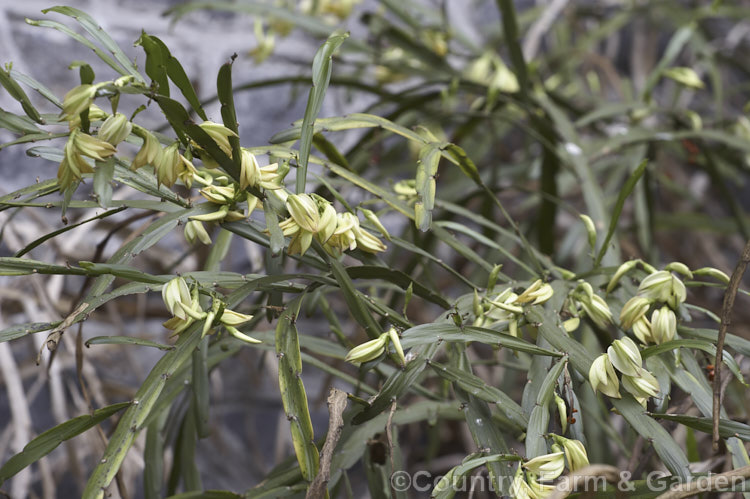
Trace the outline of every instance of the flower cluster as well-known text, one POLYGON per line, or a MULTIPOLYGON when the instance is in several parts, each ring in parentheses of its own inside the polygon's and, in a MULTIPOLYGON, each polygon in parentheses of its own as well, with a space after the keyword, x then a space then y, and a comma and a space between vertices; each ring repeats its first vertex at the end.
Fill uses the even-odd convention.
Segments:
MULTIPOLYGON (((290 217, 280 223, 283 234, 292 237, 288 250, 290 254, 298 254, 303 255, 309 248, 312 243, 313 238, 317 239, 328 253, 335 256, 340 256, 343 251, 357 248, 370 253, 385 251, 386 247, 379 239, 361 227, 359 220, 353 213, 337 213, 330 202, 315 194, 292 194, 287 196, 286 207, 290 217)), ((383 226, 378 221, 376 225, 385 237, 389 237, 383 226)), ((378 219, 368 210, 370 219, 378 219)))
POLYGON ((622 374, 622 386, 635 397, 638 402, 645 407, 648 398, 658 396, 660 389, 659 384, 655 377, 647 370, 642 367, 643 362, 639 348, 634 341, 627 336, 612 343, 605 354, 600 355, 593 363, 589 371, 589 380, 594 391, 599 391, 612 398, 621 398, 619 381, 616 370, 622 374))
POLYGON ((118 80, 114 82, 105 82, 94 85, 90 84, 84 84, 74 88, 65 95, 63 102, 63 109, 60 115, 61 119, 68 122, 70 133, 64 149, 63 158, 58 169, 57 176, 60 187, 64 190, 75 182, 80 181, 84 173, 93 173, 97 162, 105 161, 116 153, 116 146, 130 135, 132 130, 132 124, 125 115, 118 113, 108 115, 92 103, 100 87, 112 83, 117 86, 122 85, 122 81, 118 80), (84 132, 81 126, 81 113, 88 110, 88 121, 104 120, 96 137, 84 132), (93 164, 88 160, 94 160, 93 164))
POLYGON ((533 305, 544 303, 552 297, 554 292, 550 284, 544 283, 541 279, 537 279, 519 295, 514 292, 512 288, 507 288, 498 294, 494 298, 482 297, 475 291, 473 306, 473 310, 475 317, 473 326, 490 327, 499 322, 508 321, 509 331, 513 336, 518 336, 518 320, 524 311, 522 305, 528 304, 533 305))
POLYGON ((174 335, 180 334, 197 321, 204 320, 202 335, 209 334, 214 327, 220 325, 230 334, 236 338, 248 343, 260 343, 260 341, 244 334, 236 328, 248 322, 253 318, 253 316, 226 309, 225 304, 218 299, 214 299, 211 309, 207 312, 202 309, 199 299, 199 292, 197 286, 190 287, 182 277, 176 277, 162 286, 162 298, 173 317, 163 324, 166 328, 172 330, 174 335))
MULTIPOLYGON (((180 149, 180 142, 176 141, 164 147, 152 132, 132 123, 124 114, 116 113, 109 116, 93 104, 98 90, 105 85, 122 86, 125 80, 92 85, 88 84, 77 86, 65 96, 61 117, 69 122, 71 131, 58 172, 59 185, 64 189, 82 178, 82 174, 93 173, 95 165, 91 161, 103 161, 115 154, 117 145, 132 134, 143 141, 131 164, 131 170, 135 171, 145 166, 153 166, 158 184, 172 188, 179 180, 189 189, 196 183, 201 185, 200 194, 216 208, 212 211, 192 216, 185 227, 185 237, 192 245, 197 241, 210 245, 211 239, 203 223, 245 220, 256 208, 262 208, 261 200, 246 189, 277 191, 276 197, 285 201, 290 217, 280 224, 284 235, 292 237, 288 250, 290 254, 305 254, 315 237, 329 254, 338 257, 346 250, 360 249, 369 253, 384 252, 386 248, 380 239, 361 227, 359 219, 353 213, 337 213, 330 202, 315 194, 290 194, 284 190, 283 180, 290 167, 281 168, 277 162, 262 167, 250 149, 239 148, 240 166, 239 178, 235 181, 219 170, 217 161, 200 145, 192 141, 183 153, 180 149), (104 119, 96 137, 81 130, 81 114, 88 109, 90 120, 104 119), (194 155, 201 159, 203 168, 196 168, 192 161, 194 155)), ((199 126, 224 154, 234 160, 232 142, 240 138, 236 133, 223 125, 206 120, 199 126)), ((389 235, 374 213, 368 210, 362 210, 366 219, 388 239, 389 235)))
MULTIPOLYGON (((625 330, 632 329, 634 335, 644 344, 654 343, 660 344, 674 339, 677 327, 677 311, 686 298, 686 289, 684 283, 671 272, 675 271, 689 278, 693 277, 692 273, 685 265, 678 262, 674 262, 666 266, 664 270, 657 271, 653 269, 641 282, 636 295, 629 299, 622 308, 619 319, 621 328, 625 330)), ((635 266, 639 262, 634 260, 621 265, 608 285, 608 289, 613 289, 621 277, 635 266)))
POLYGON ((563 473, 566 463, 570 471, 575 471, 590 465, 586 450, 582 442, 557 435, 551 434, 553 442, 551 447, 554 452, 536 457, 523 463, 518 469, 511 485, 511 496, 518 499, 541 499, 548 496, 556 488, 548 483, 556 479, 563 473))

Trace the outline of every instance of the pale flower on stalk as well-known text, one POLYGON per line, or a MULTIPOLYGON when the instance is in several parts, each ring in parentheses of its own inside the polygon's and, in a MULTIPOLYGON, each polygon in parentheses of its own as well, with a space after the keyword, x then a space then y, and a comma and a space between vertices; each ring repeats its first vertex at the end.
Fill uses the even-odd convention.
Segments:
POLYGON ((653 339, 656 344, 660 344, 674 339, 676 332, 677 325, 676 324, 677 320, 675 312, 667 306, 664 306, 659 309, 655 309, 651 318, 651 330, 653 339))
POLYGON ((610 361, 617 370, 626 375, 633 376, 639 376, 642 369, 642 358, 638 347, 629 337, 623 337, 622 339, 616 340, 610 346, 607 351, 610 361))
POLYGON ((212 243, 211 239, 202 222, 195 220, 190 220, 185 224, 184 234, 187 241, 194 245, 197 240, 206 245, 210 245, 212 243))
POLYGON ((111 114, 104 122, 97 133, 99 139, 109 143, 114 146, 116 146, 130 135, 132 128, 132 124, 124 114, 120 113, 111 114))
POLYGON ((590 464, 585 447, 581 441, 573 439, 569 439, 561 436, 553 434, 552 436, 554 441, 558 444, 562 446, 570 471, 574 472, 580 469, 584 468, 590 464))
POLYGON ((357 346, 352 349, 347 355, 345 360, 352 363, 366 363, 379 357, 385 350, 389 337, 388 333, 384 333, 377 338, 357 346))
POLYGON ((606 352, 595 359, 589 371, 589 380, 593 390, 602 392, 603 394, 613 398, 622 398, 619 389, 619 380, 606 352))
POLYGON ((632 329, 635 336, 645 345, 654 342, 654 338, 652 334, 652 327, 651 323, 648 318, 644 315, 639 319, 632 324, 632 329))
POLYGON ((219 147, 227 156, 232 156, 232 149, 229 140, 230 136, 239 138, 237 134, 223 125, 210 121, 205 121, 199 125, 219 147))
POLYGON ((562 473, 564 469, 564 452, 556 452, 550 454, 542 455, 534 458, 524 463, 523 466, 526 470, 538 476, 540 480, 545 481, 553 480, 559 477, 562 473))
POLYGON ((160 155, 162 151, 162 148, 157 138, 151 133, 149 131, 139 127, 135 127, 134 131, 136 135, 143 139, 142 145, 132 162, 130 168, 134 171, 146 165, 156 166, 156 160, 160 155))
POLYGON ((300 228, 313 234, 317 232, 320 219, 318 207, 313 198, 306 194, 292 194, 287 197, 286 207, 291 217, 300 228))
POLYGON ((59 166, 57 175, 60 186, 64 189, 77 180, 81 180, 83 173, 93 173, 93 168, 83 157, 87 157, 97 161, 103 161, 114 154, 116 150, 112 145, 89 135, 79 129, 75 129, 71 132, 64 148, 63 159, 59 166))
POLYGON ((255 155, 245 148, 241 148, 240 185, 243 190, 249 186, 273 190, 282 188, 281 177, 278 171, 278 163, 274 163, 261 168, 255 155))
POLYGON ((631 328, 633 324, 644 316, 653 302, 653 299, 642 296, 635 296, 626 302, 621 311, 620 316, 620 324, 622 328, 626 330, 631 328))
POLYGON ((623 375, 622 380, 622 385, 626 390, 637 398, 643 398, 654 397, 659 394, 660 387, 658 381, 650 372, 645 369, 641 369, 638 376, 633 376, 623 375))
POLYGON ((577 300, 586 316, 600 328, 605 329, 612 321, 612 315, 608 305, 604 299, 597 295, 592 293, 591 297, 587 296, 579 297, 577 300))
POLYGON ((172 187, 178 179, 190 182, 195 169, 190 161, 185 158, 179 151, 179 142, 174 143, 161 150, 154 159, 153 162, 156 173, 158 183, 168 187, 172 187))

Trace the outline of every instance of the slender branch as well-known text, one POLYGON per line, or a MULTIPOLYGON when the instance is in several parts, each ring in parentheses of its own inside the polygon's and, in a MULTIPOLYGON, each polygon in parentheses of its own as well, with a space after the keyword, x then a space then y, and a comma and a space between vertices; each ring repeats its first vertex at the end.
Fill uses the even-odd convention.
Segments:
POLYGON ((713 385, 713 409, 712 413, 713 421, 713 449, 717 452, 720 437, 719 434, 719 427, 722 391, 721 388, 721 371, 723 360, 723 352, 726 334, 731 321, 731 314, 740 283, 750 260, 750 240, 748 240, 744 247, 739 261, 731 277, 727 288, 725 292, 721 313, 721 321, 718 334, 716 349, 716 355, 714 364, 715 374, 713 385))

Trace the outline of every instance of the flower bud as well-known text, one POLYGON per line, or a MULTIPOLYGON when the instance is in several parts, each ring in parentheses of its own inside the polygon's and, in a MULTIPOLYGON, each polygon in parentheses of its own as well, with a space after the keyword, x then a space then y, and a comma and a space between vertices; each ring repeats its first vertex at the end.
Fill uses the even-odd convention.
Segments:
POLYGON ((368 209, 360 208, 366 220, 370 222, 380 233, 384 237, 388 240, 391 239, 390 235, 386 228, 384 227, 375 213, 368 209))
POLYGON ((634 322, 635 322, 645 315, 652 303, 652 299, 641 296, 636 296, 627 301, 620 312, 620 324, 622 328, 626 330, 631 328, 634 322))
POLYGON ((201 222, 196 220, 189 220, 185 226, 184 235, 187 241, 191 244, 195 244, 196 240, 197 240, 206 245, 210 245, 212 241, 208 233, 201 222))
POLYGON ((104 122, 99 130, 98 135, 100 139, 109 143, 114 146, 117 145, 128 137, 132 130, 132 125, 126 116, 121 113, 117 113, 108 117, 104 122))
POLYGON ((626 262, 619 266, 617 270, 610 280, 605 291, 609 293, 615 288, 619 281, 622 277, 636 266, 639 260, 631 260, 626 262))
POLYGON ((161 150, 154 160, 154 166, 156 173, 158 183, 169 187, 173 186, 177 179, 181 160, 178 149, 179 143, 175 142, 161 150))
POLYGON ((664 269, 668 271, 675 272, 683 275, 689 279, 693 279, 693 274, 688 267, 684 263, 680 262, 672 262, 666 265, 664 269))
POLYGON ((650 372, 645 369, 641 369, 638 376, 634 376, 624 375, 622 379, 622 385, 626 390, 637 398, 643 398, 654 397, 659 394, 660 387, 658 381, 650 372))
POLYGON ((232 326, 239 326, 246 323, 254 317, 251 315, 243 314, 238 312, 227 309, 225 309, 221 316, 219 320, 222 324, 232 326))
POLYGON ((694 89, 702 89, 705 85, 695 71, 689 67, 673 67, 663 70, 663 75, 686 87, 694 89))
POLYGON ((588 239, 588 243, 592 251, 596 248, 596 244, 597 234, 595 225, 593 221, 589 216, 584 214, 580 214, 579 216, 584 225, 587 233, 588 239))
POLYGON ((567 410, 567 406, 565 400, 556 393, 554 393, 554 400, 558 410, 562 432, 565 433, 568 423, 567 410))
POLYGON ((189 216, 190 220, 195 220, 203 222, 211 222, 224 220, 227 216, 229 212, 229 205, 222 205, 217 211, 200 215, 195 215, 189 216))
POLYGON ((256 344, 261 343, 261 341, 251 337, 241 332, 233 326, 225 325, 224 327, 230 335, 239 340, 249 344, 256 344))
POLYGON ((638 347, 629 337, 623 337, 622 339, 616 340, 610 346, 607 351, 610 361, 615 368, 622 373, 631 376, 638 376, 642 368, 642 358, 638 347))
POLYGON ((300 227, 307 232, 318 233, 320 219, 317 205, 309 195, 305 194, 290 194, 286 202, 286 207, 291 216, 300 227))
POLYGON ((594 360, 589 372, 589 380, 594 391, 599 391, 608 396, 614 398, 621 398, 619 391, 619 381, 607 354, 602 354, 594 360))
POLYGON ((720 270, 715 268, 709 267, 705 267, 692 271, 694 275, 708 276, 713 278, 724 283, 725 284, 729 284, 730 278, 727 274, 720 270))
POLYGON ((396 329, 392 327, 387 331, 387 333, 390 341, 396 351, 398 357, 402 365, 406 365, 406 361, 403 349, 401 345, 400 338, 396 329))
MULTIPOLYGON (((491 292, 494 288, 496 284, 499 274, 503 266, 502 263, 494 266, 488 277, 487 290, 491 292)), ((386 236, 386 238, 390 240, 390 237, 386 236)))
POLYGON ((346 356, 345 360, 352 363, 364 363, 378 358, 384 351, 388 340, 388 334, 384 334, 376 338, 360 345, 352 349, 346 356))
POLYGON ((653 311, 651 319, 651 330, 653 339, 656 344, 659 344, 673 340, 676 332, 676 316, 673 310, 666 306, 664 306, 653 311))
POLYGON ((537 475, 540 480, 544 481, 553 480, 560 476, 564 469, 564 452, 556 452, 550 454, 542 455, 534 458, 524 463, 523 466, 526 470, 537 475))

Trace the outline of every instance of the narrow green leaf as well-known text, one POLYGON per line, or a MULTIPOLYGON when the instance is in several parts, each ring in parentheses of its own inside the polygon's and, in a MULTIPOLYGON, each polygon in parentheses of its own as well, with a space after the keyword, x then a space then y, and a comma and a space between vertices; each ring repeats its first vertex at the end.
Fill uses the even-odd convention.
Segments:
POLYGON ((630 176, 621 189, 614 207, 608 230, 606 235, 595 260, 594 267, 598 266, 608 249, 610 240, 611 240, 616 230, 618 221, 626 200, 638 182, 648 166, 648 160, 643 160, 636 169, 630 176))
POLYGON ((97 166, 94 171, 93 187, 94 193, 101 207, 107 209, 110 205, 112 200, 113 190, 112 183, 114 176, 114 162, 112 159, 102 162, 97 162, 97 166))
POLYGON ((126 207, 119 207, 74 224, 67 225, 60 229, 50 232, 28 244, 27 246, 17 252, 15 256, 20 257, 42 244, 48 240, 53 238, 70 230, 90 222, 108 217, 126 209, 126 207))
POLYGON ((405 348, 434 343, 474 341, 504 347, 513 350, 538 355, 560 357, 564 354, 541 348, 520 338, 515 337, 509 334, 491 329, 471 326, 459 327, 452 323, 445 323, 434 323, 421 325, 408 329, 402 333, 401 345, 405 348))
POLYGON ((170 93, 169 82, 166 70, 166 64, 165 60, 168 56, 165 52, 166 46, 157 38, 142 32, 141 36, 135 43, 135 45, 140 45, 144 50, 146 54, 145 69, 146 73, 157 85, 156 91, 160 94, 169 97, 170 93))
POLYGON ((560 375, 567 362, 564 357, 552 367, 544 378, 537 396, 536 403, 531 412, 527 429, 526 444, 526 457, 529 459, 537 457, 548 453, 547 446, 544 436, 548 432, 549 416, 549 405, 552 400, 557 382, 560 375))
POLYGON ((113 344, 118 345, 133 345, 151 347, 166 351, 174 349, 174 346, 158 343, 150 340, 127 336, 98 336, 89 339, 85 342, 85 346, 89 347, 92 345, 113 344))
POLYGON ((502 390, 488 384, 483 380, 475 375, 466 371, 463 371, 451 366, 430 361, 429 365, 435 372, 439 376, 454 383, 469 394, 487 402, 495 404, 498 409, 505 414, 508 419, 517 424, 519 429, 525 429, 528 423, 528 419, 518 404, 502 390))
POLYGON ((318 252, 321 257, 325 258, 330 266, 332 274, 339 286, 346 302, 349 311, 357 322, 364 328, 369 337, 375 339, 382 331, 372 315, 361 294, 356 290, 352 281, 342 264, 335 258, 327 254, 320 246, 317 242, 313 242, 313 246, 318 252))
POLYGON ((29 323, 17 324, 4 329, 0 331, 0 342, 10 341, 32 334, 52 329, 57 326, 60 322, 51 322, 47 323, 41 322, 31 322, 29 323))
POLYGON ((12 97, 20 103, 24 111, 29 118, 35 122, 41 124, 45 124, 45 121, 33 105, 24 91, 16 81, 11 76, 10 72, 0 68, 0 83, 12 97))
POLYGON ((146 82, 132 61, 126 55, 107 32, 92 18, 84 12, 76 8, 65 6, 57 6, 52 8, 41 10, 45 14, 51 11, 59 13, 70 17, 74 19, 97 41, 108 51, 112 54, 126 72, 140 82, 146 82))
POLYGON ((25 468, 48 454, 63 442, 72 438, 92 428, 126 407, 131 406, 131 402, 124 402, 104 407, 95 411, 90 415, 84 415, 76 417, 44 432, 27 444, 22 451, 9 459, 0 469, 0 485, 25 468))
POLYGON ((279 319, 275 334, 277 356, 279 360, 279 383, 284 409, 290 424, 293 444, 302 475, 306 481, 311 481, 318 472, 319 454, 313 438, 313 430, 309 412, 307 398, 301 376, 302 372, 302 361, 300 353, 298 332, 295 323, 304 295, 302 295, 288 304, 286 309, 279 319))
POLYGON ((27 18, 26 23, 33 26, 53 28, 63 33, 90 49, 103 61, 109 66, 121 75, 126 76, 131 74, 123 68, 106 52, 86 38, 63 24, 56 21, 46 20, 32 20, 27 18))
POLYGON ((308 100, 301 127, 300 148, 299 158, 296 181, 296 193, 305 193, 308 161, 313 139, 315 120, 320 112, 325 94, 330 81, 332 70, 332 57, 334 52, 344 41, 348 37, 348 33, 333 33, 317 51, 312 64, 312 87, 309 94, 308 100))
POLYGON ((166 352, 153 368, 133 398, 139 402, 131 405, 123 415, 110 439, 102 458, 92 472, 82 495, 83 499, 93 499, 103 497, 103 493, 115 476, 139 432, 143 429, 146 420, 157 401, 167 381, 189 358, 200 340, 201 334, 202 322, 198 322, 181 334, 173 350, 166 352))
MULTIPOLYGON (((702 417, 688 416, 677 414, 650 413, 652 417, 676 422, 707 434, 712 434, 713 420, 709 417, 702 417)), ((750 426, 746 424, 726 419, 720 419, 719 424, 720 437, 725 438, 735 437, 745 441, 750 441, 750 426)))

